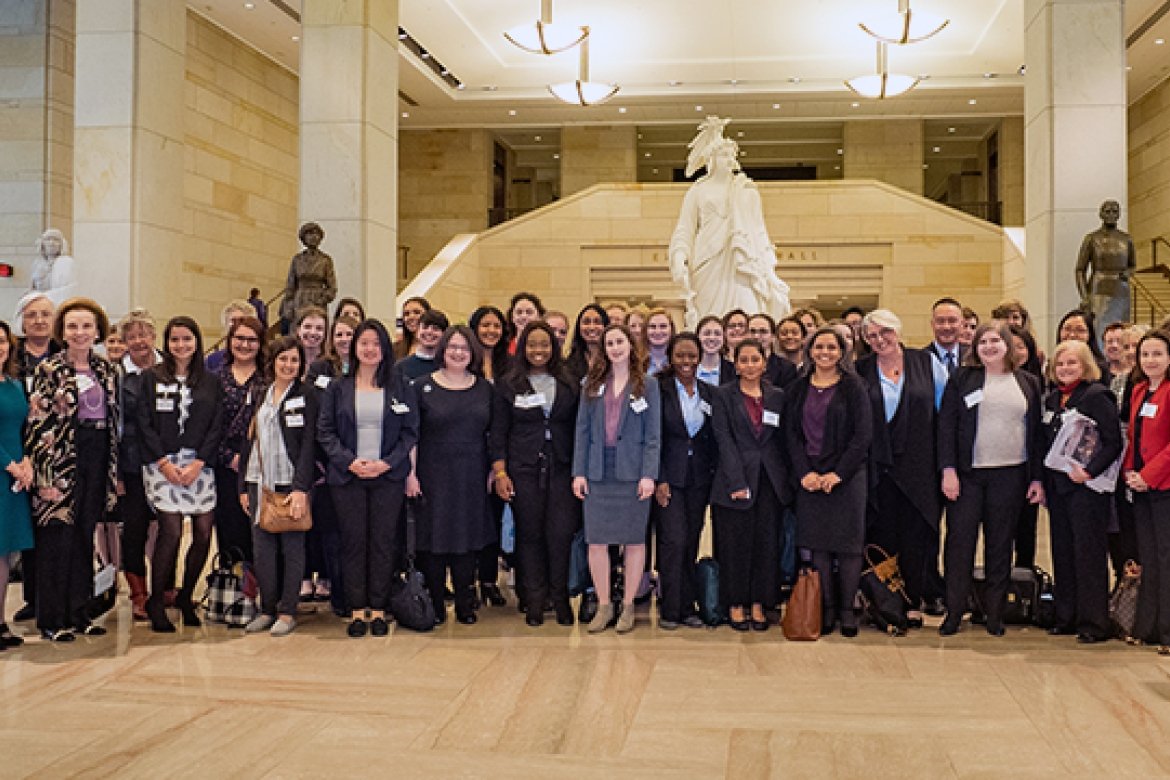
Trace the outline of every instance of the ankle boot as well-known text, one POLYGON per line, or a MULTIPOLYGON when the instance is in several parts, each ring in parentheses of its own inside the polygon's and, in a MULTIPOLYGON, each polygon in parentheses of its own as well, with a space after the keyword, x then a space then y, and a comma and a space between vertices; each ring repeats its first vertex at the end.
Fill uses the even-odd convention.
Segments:
POLYGON ((145 606, 151 626, 152 631, 160 633, 173 633, 177 630, 174 625, 168 618, 165 611, 164 601, 162 593, 156 591, 147 601, 145 606))
POLYGON ((198 627, 202 625, 201 621, 197 614, 195 605, 193 604, 190 591, 184 588, 180 590, 176 597, 176 606, 180 609, 183 625, 187 627, 198 627))
POLYGON ((146 609, 147 593, 146 582, 145 577, 128 572, 124 575, 130 590, 130 598, 132 606, 132 613, 134 621, 144 621, 149 619, 146 609))

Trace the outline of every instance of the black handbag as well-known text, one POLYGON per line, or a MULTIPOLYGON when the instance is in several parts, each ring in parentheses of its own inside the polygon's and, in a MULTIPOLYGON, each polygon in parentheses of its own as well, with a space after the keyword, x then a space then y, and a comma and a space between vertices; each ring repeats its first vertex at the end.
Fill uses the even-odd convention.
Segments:
POLYGON ((698 598, 699 616, 703 623, 710 627, 715 627, 721 624, 726 618, 725 611, 720 602, 720 570, 718 562, 710 557, 703 557, 696 565, 695 573, 698 598))
POLYGON ((389 609, 398 625, 420 632, 433 630, 436 619, 434 605, 422 574, 415 568, 416 526, 415 516, 418 501, 408 499, 406 509, 406 569, 395 575, 391 582, 389 601, 389 609))
POLYGON ((908 628, 907 611, 911 606, 898 565, 896 556, 890 556, 881 546, 870 544, 865 548, 866 569, 861 575, 860 590, 866 615, 879 629, 893 636, 903 636, 908 628))
MULTIPOLYGON (((1035 625, 1045 628, 1055 626, 1055 607, 1051 577, 1041 568, 1013 567, 1002 611, 1002 623, 1009 625, 1035 625)), ((972 623, 986 623, 986 581, 983 567, 975 567, 974 572, 972 590, 969 602, 972 623)))

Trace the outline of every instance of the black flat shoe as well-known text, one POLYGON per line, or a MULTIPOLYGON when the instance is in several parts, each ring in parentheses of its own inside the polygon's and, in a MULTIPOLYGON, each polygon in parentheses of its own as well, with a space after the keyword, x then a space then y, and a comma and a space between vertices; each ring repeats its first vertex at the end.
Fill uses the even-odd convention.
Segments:
POLYGON ((746 619, 738 621, 728 618, 728 624, 733 630, 741 632, 746 632, 750 630, 750 622, 746 619))
POLYGON ((346 630, 349 637, 355 638, 359 638, 363 637, 367 634, 368 628, 366 621, 362 619, 352 619, 348 625, 346 630))
POLYGON ((988 622, 986 626, 986 630, 989 635, 996 637, 1003 637, 1005 634, 1005 629, 1002 623, 998 622, 988 622))
POLYGON ((924 626, 923 618, 919 617, 907 617, 907 628, 912 629, 920 629, 924 626))
POLYGON ((542 626, 544 622, 544 618, 543 614, 536 614, 530 613, 525 616, 525 623, 530 627, 536 628, 542 626))
POLYGON ((6 624, 0 624, 0 649, 14 648, 23 645, 24 641, 22 637, 12 634, 6 624))
POLYGON ((478 618, 475 612, 468 612, 470 613, 457 614, 456 618, 459 623, 467 625, 471 625, 476 623, 478 618))
POLYGON ((372 636, 379 637, 384 637, 388 635, 389 626, 385 618, 381 617, 375 617, 370 622, 370 632, 372 636))
POLYGON ((56 643, 67 643, 75 641, 75 636, 72 631, 68 629, 52 630, 44 629, 41 633, 42 638, 48 641, 56 643))
POLYGON ((481 583, 479 588, 480 592, 480 598, 482 603, 498 607, 507 605, 507 601, 497 584, 493 583, 481 583))
POLYGON ((926 600, 922 610, 927 616, 937 617, 945 615, 946 611, 945 605, 942 598, 926 600))
POLYGON ((947 620, 940 625, 938 632, 940 636, 952 636, 958 633, 959 629, 959 621, 952 622, 947 620))
POLYGON ((595 591, 588 591, 581 595, 577 618, 578 622, 585 624, 590 623, 597 612, 599 602, 595 591))
POLYGON ((26 604, 16 611, 13 616, 14 622, 22 622, 32 620, 35 616, 35 607, 31 604, 26 604))
POLYGON ((1079 633, 1077 636, 1076 641, 1081 644, 1093 644, 1107 641, 1108 637, 1099 636, 1085 633, 1079 633))
POLYGON ((557 624, 561 626, 570 626, 574 625, 575 621, 572 609, 567 599, 554 602, 554 608, 557 624))
POLYGON ((843 638, 855 638, 858 634, 858 626, 851 626, 841 625, 840 632, 843 638))
POLYGON ((103 636, 108 633, 107 629, 102 626, 90 623, 83 626, 77 626, 74 630, 75 634, 87 636, 103 636))
POLYGON ((445 609, 443 610, 436 610, 435 615, 436 615, 434 625, 437 627, 442 625, 447 622, 447 614, 445 609))
POLYGON ((1049 628, 1047 633, 1054 636, 1069 635, 1073 635, 1077 633, 1075 628, 1070 626, 1054 626, 1049 628))
POLYGON ((751 630, 758 632, 763 632, 768 630, 769 626, 769 622, 766 620, 757 620, 753 618, 750 620, 751 630))

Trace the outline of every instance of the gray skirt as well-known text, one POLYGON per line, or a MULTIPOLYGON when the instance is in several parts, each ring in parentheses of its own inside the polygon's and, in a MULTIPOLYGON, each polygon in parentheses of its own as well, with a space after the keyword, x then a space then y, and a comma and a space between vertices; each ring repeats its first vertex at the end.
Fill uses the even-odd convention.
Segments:
POLYGON ((595 545, 622 544, 626 545, 645 544, 650 504, 650 500, 642 501, 637 500, 637 482, 618 481, 614 477, 615 452, 613 448, 605 448, 603 480, 591 480, 588 484, 588 493, 583 503, 585 543, 595 545))

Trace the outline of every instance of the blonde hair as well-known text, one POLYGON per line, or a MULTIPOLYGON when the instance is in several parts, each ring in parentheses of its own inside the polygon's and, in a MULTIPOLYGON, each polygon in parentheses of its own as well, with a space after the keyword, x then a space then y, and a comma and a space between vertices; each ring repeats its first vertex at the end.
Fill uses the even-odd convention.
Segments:
POLYGON ((1048 379, 1055 384, 1057 380, 1055 376, 1055 366, 1057 361, 1062 354, 1069 351, 1073 352, 1081 364, 1083 372, 1082 380, 1092 382, 1101 379, 1101 371, 1087 342, 1071 339, 1060 342, 1053 351, 1048 363, 1046 372, 1048 379))
POLYGON ((128 331, 137 326, 142 326, 153 334, 157 332, 156 323, 149 311, 143 307, 137 307, 130 310, 119 322, 116 329, 121 338, 125 341, 128 331))

